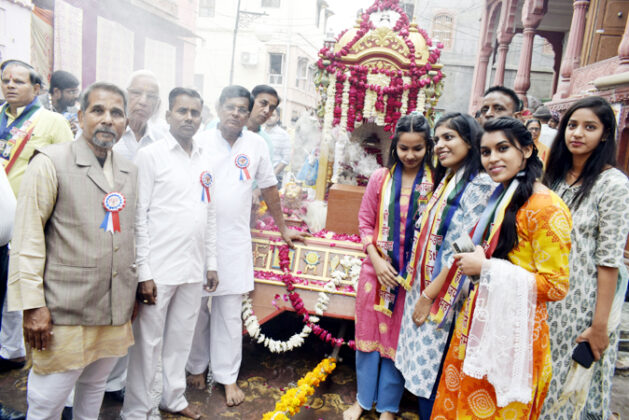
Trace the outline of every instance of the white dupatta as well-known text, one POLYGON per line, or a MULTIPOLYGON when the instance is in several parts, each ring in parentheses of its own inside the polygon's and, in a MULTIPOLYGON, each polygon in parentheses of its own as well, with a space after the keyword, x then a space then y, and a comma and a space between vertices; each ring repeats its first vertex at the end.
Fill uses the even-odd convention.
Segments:
POLYGON ((504 407, 513 402, 529 403, 532 398, 533 352, 533 337, 536 303, 536 287, 534 274, 503 259, 492 258, 483 264, 478 289, 474 314, 469 333, 463 370, 466 375, 480 379, 486 376, 494 388, 498 407, 504 407))

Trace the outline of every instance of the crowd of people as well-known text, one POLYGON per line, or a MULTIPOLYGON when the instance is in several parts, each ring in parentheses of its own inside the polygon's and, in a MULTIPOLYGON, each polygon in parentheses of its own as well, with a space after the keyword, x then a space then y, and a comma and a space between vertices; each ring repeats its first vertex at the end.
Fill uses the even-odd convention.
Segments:
MULTIPOLYGON (((250 225, 252 203, 259 193, 289 247, 306 236, 285 225, 277 184, 290 158, 290 140, 278 123, 280 98, 271 86, 224 87, 216 104, 217 120, 202 127, 203 97, 193 89, 177 87, 169 92, 164 126, 154 120, 160 106, 160 84, 152 72, 141 70, 131 75, 126 90, 105 81, 92 84, 79 96, 79 81, 67 72, 54 72, 47 95, 39 95, 44 81, 28 63, 10 59, 0 65, 1 89, 6 102, 0 110, 0 262, 2 315, 0 365, 2 371, 30 366, 27 388, 28 419, 97 419, 105 391, 122 402, 122 419, 145 419, 154 411, 154 382, 161 382, 160 410, 195 419, 202 417, 185 399, 186 386, 204 389, 210 362, 214 381, 224 386, 226 405, 239 405, 246 397, 237 384, 242 355, 241 296, 254 289, 250 225)), ((579 100, 560 118, 543 107, 523 119, 521 101, 511 89, 496 85, 485 92, 477 118, 461 113, 445 113, 432 127, 420 112, 400 117, 391 141, 389 164, 371 175, 359 212, 359 226, 365 254, 356 297, 356 402, 342 414, 345 420, 355 420, 375 406, 382 419, 393 419, 405 389, 418 396, 420 419, 493 418, 610 419, 611 381, 617 350, 620 307, 628 282, 622 255, 629 231, 629 179, 616 167, 616 120, 610 105, 598 96, 579 100), (589 351, 595 364, 589 369, 572 360, 574 347, 589 351)), ((0 405, 0 418, 22 419, 25 415, 0 405)))
MULTIPOLYGON (((51 110, 45 109, 38 97, 43 81, 28 63, 10 59, 0 66, 4 103, 1 112, 3 170, 0 175, 2 214, 2 283, 8 291, 3 310, 0 365, 3 371, 24 366, 27 346, 31 367, 27 382, 28 419, 97 419, 105 390, 123 401, 122 419, 145 419, 153 410, 153 384, 161 365, 161 410, 192 418, 201 417, 185 400, 186 369, 194 386, 203 387, 210 359, 215 380, 224 386, 227 406, 239 405, 245 396, 236 384, 242 356, 242 322, 240 316, 242 295, 254 289, 249 223, 254 188, 259 190, 283 238, 291 246, 305 234, 287 228, 283 219, 276 177, 287 163, 284 132, 275 128, 267 143, 257 132, 276 110, 281 98, 270 86, 257 86, 252 93, 240 86, 227 86, 216 104, 220 124, 198 133, 202 120, 203 100, 196 90, 178 87, 168 93, 167 128, 153 122, 160 103, 159 83, 152 73, 140 70, 131 76, 126 92, 111 83, 95 82, 83 92, 76 117, 63 114, 78 95, 78 80, 50 90, 47 97, 51 110), (285 149, 274 167, 269 150, 272 140, 285 149), (212 317, 208 316, 208 296, 212 296, 212 317)), ((5 406, 1 414, 14 418, 18 415, 5 406)))
POLYGON ((613 109, 603 98, 591 97, 576 101, 560 119, 543 106, 524 119, 520 100, 513 90, 497 85, 486 91, 476 118, 460 113, 445 113, 431 128, 421 113, 400 117, 391 143, 389 165, 371 175, 360 209, 359 222, 362 242, 368 257, 363 263, 356 296, 356 365, 357 391, 355 403, 344 412, 344 420, 356 420, 375 405, 381 419, 393 419, 405 388, 418 397, 419 418, 439 420, 488 418, 505 419, 616 419, 610 410, 611 384, 617 352, 621 307, 628 286, 623 254, 629 231, 629 179, 616 166, 616 123, 613 109), (556 130, 548 125, 554 119, 560 120, 556 130))

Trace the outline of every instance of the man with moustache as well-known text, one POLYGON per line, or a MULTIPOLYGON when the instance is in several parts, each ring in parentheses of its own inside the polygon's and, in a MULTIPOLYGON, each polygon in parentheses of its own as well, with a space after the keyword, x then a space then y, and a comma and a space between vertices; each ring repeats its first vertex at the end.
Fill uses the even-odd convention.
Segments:
POLYGON ((482 125, 489 120, 494 118, 498 118, 503 116, 507 116, 515 118, 519 118, 522 110, 522 103, 515 92, 513 90, 503 86, 494 86, 487 89, 484 94, 481 104, 479 123, 482 125))
POLYGON ((171 131, 164 138, 140 150, 135 161, 138 167, 138 200, 136 222, 137 263, 139 280, 138 299, 141 304, 134 328, 136 343, 129 351, 129 364, 125 396, 121 416, 125 420, 146 419, 153 408, 150 394, 158 363, 162 360, 163 385, 160 406, 162 410, 197 420, 201 416, 190 407, 184 395, 186 387, 185 367, 201 302, 201 283, 205 278, 205 291, 214 291, 219 281, 216 272, 216 225, 214 179, 210 164, 212 150, 192 139, 200 126, 203 102, 198 92, 192 89, 176 88, 169 93, 169 109, 165 115, 171 131))
POLYGON ((261 136, 265 141, 269 150, 269 155, 272 157, 274 153, 273 145, 271 139, 262 127, 272 115, 274 111, 280 103, 280 99, 276 90, 270 86, 266 85, 256 85, 251 93, 253 97, 253 106, 246 124, 247 130, 248 130, 261 136))
POLYGON ((137 153, 139 149, 160 139, 166 134, 164 129, 151 120, 159 110, 160 102, 159 83, 155 75, 151 72, 147 70, 138 70, 132 74, 127 88, 128 104, 128 126, 119 142, 114 146, 114 150, 132 161, 137 153))
POLYGON ((73 109, 79 96, 80 91, 78 79, 72 74, 66 71, 58 70, 51 74, 48 93, 40 96, 39 98, 43 106, 47 109, 63 115, 70 124, 71 129, 74 135, 76 135, 78 128, 77 122, 76 109, 73 109))
MULTIPOLYGON (((47 145, 73 141, 73 136, 68 124, 61 115, 44 109, 37 98, 42 84, 41 76, 28 64, 18 60, 8 60, 0 64, 1 89, 6 102, 0 109, 0 169, 6 172, 13 194, 17 197, 24 172, 31 157, 36 149, 47 145)), ((23 367, 25 352, 22 334, 22 314, 18 312, 8 313, 6 309, 7 305, 3 304, 2 326, 0 333, 0 372, 23 367)))
POLYGON ((26 170, 19 193, 10 260, 8 295, 9 311, 22 310, 24 315, 23 327, 25 340, 32 348, 32 368, 27 379, 28 419, 59 419, 66 399, 74 387, 74 418, 98 418, 107 377, 117 358, 125 354, 133 341, 131 322, 137 287, 134 244, 137 171, 133 164, 112 150, 114 144, 123 133, 126 123, 126 100, 124 92, 116 86, 108 83, 95 83, 85 91, 78 117, 82 133, 76 141, 43 148, 37 152, 26 170))
POLYGON ((195 330, 195 336, 186 370, 191 373, 190 384, 203 389, 205 382, 204 374, 210 361, 214 380, 224 385, 227 406, 239 405, 244 399, 244 393, 236 384, 242 357, 242 321, 241 317, 242 295, 252 290, 254 286, 253 275, 251 236, 249 224, 254 180, 256 182, 284 241, 292 248, 294 240, 302 240, 305 234, 286 228, 281 208, 277 184, 267 147, 261 137, 244 129, 254 105, 250 92, 243 87, 234 85, 224 88, 220 95, 217 110, 220 122, 217 128, 205 131, 199 135, 199 144, 212 150, 211 163, 215 171, 216 185, 213 195, 217 208, 217 240, 220 245, 217 251, 218 275, 221 280, 216 291, 212 293, 212 313, 210 318, 206 296, 203 301, 195 330))

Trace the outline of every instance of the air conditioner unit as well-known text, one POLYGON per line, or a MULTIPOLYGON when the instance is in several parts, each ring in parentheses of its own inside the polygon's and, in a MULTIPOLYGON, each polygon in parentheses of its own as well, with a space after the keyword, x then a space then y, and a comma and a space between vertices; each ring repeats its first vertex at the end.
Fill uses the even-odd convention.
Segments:
POLYGON ((241 61, 242 65, 247 66, 257 66, 258 62, 258 53, 256 52, 242 52, 241 55, 241 61))

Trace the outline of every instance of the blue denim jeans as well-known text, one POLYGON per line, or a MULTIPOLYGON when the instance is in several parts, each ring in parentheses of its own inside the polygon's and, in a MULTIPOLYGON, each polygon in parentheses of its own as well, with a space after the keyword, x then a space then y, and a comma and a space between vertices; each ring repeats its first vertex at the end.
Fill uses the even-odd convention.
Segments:
POLYGON ((399 405, 404 391, 404 378, 396 367, 393 360, 381 357, 380 352, 368 352, 356 351, 357 390, 357 400, 361 407, 366 410, 371 410, 374 403, 376 403, 376 410, 381 413, 386 412, 397 413, 399 409, 399 405))

